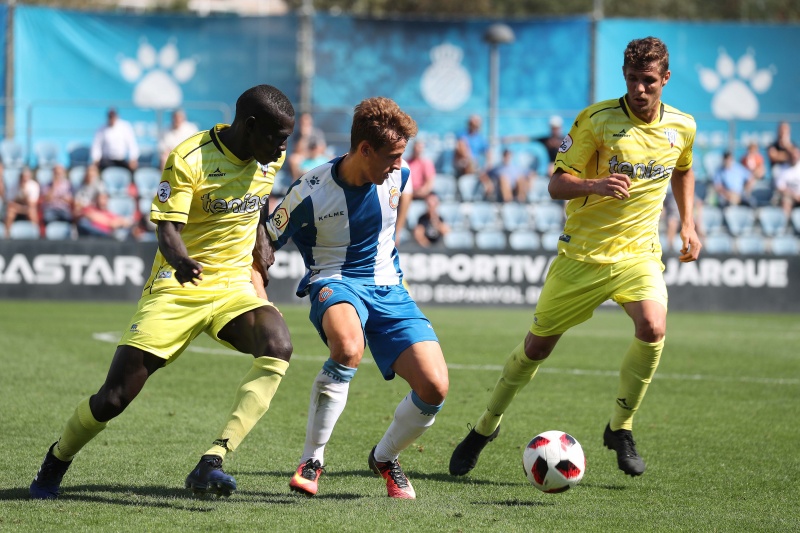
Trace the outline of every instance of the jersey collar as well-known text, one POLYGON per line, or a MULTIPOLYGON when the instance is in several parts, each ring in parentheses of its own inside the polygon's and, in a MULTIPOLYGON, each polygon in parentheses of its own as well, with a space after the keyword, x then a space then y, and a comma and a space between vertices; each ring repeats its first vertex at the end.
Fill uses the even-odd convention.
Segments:
POLYGON ((217 149, 230 161, 239 166, 244 166, 248 164, 252 161, 252 158, 244 161, 235 156, 222 142, 219 137, 219 132, 231 126, 224 124, 216 124, 209 132, 212 141, 217 149))
MULTIPOLYGON (((647 124, 631 112, 624 94, 619 100, 620 107, 627 117, 633 121, 637 121, 644 124, 647 124)), ((659 105, 660 105, 658 117, 656 120, 649 124, 653 124, 660 122, 663 120, 665 106, 661 101, 659 105)))

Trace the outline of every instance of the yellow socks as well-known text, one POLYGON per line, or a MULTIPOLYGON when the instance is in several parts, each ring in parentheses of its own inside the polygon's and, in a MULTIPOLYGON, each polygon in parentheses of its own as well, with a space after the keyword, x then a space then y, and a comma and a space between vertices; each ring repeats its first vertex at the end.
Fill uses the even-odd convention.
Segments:
POLYGON ((287 361, 271 357, 259 357, 254 360, 252 367, 241 382, 237 391, 231 413, 219 437, 204 455, 216 455, 224 458, 228 451, 234 451, 258 421, 266 412, 275 393, 289 365, 287 361))
POLYGON ((475 427, 475 431, 484 436, 490 436, 499 425, 504 412, 518 392, 531 381, 542 361, 532 361, 524 354, 524 342, 518 345, 511 353, 507 360, 502 373, 492 393, 485 412, 478 421, 475 427))
POLYGON ((631 430, 633 417, 641 402, 647 390, 649 384, 657 368, 664 345, 664 339, 655 343, 648 343, 635 338, 624 357, 620 373, 620 381, 614 410, 609 427, 614 431, 621 429, 631 430))
POLYGON ((94 418, 89 405, 89 398, 86 398, 77 406, 72 416, 67 422, 62 434, 53 450, 53 454, 60 460, 65 461, 71 461, 76 454, 91 440, 101 431, 106 427, 108 422, 99 422, 94 418))

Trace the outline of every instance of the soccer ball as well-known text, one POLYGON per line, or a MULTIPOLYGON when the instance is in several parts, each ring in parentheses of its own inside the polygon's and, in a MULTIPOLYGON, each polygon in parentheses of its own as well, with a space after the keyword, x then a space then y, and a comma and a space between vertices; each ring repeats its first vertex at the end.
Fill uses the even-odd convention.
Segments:
POLYGON ((562 431, 551 430, 542 433, 534 437, 528 444, 523 453, 522 462, 526 477, 535 488, 547 493, 554 493, 563 492, 575 486, 583 477, 586 465, 585 457, 581 446, 575 438, 562 431))

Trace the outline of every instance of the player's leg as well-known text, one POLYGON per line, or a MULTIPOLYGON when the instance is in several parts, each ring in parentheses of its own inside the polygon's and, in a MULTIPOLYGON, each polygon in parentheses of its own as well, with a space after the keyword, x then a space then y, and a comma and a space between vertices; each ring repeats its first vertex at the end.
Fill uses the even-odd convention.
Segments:
POLYGON ((619 468, 628 475, 635 476, 642 474, 647 466, 637 452, 632 434, 633 417, 638 410, 658 365, 665 342, 667 306, 667 294, 662 272, 663 265, 657 260, 635 261, 623 271, 615 282, 619 288, 615 290, 614 300, 621 304, 634 323, 635 329, 634 338, 623 358, 615 404, 610 421, 604 432, 604 442, 607 447, 616 451, 619 468))
POLYGON ((330 355, 313 382, 310 395, 306 435, 300 463, 290 482, 290 490, 311 496, 318 492, 318 480, 325 466, 324 451, 336 424, 346 405, 350 382, 353 378, 363 355, 365 344, 363 325, 366 319, 366 310, 357 294, 358 288, 344 283, 331 283, 311 294, 312 302, 310 318, 329 349, 330 355))
POLYGON ((91 440, 106 427, 108 421, 120 414, 140 392, 149 376, 164 364, 165 360, 132 346, 120 345, 116 351, 104 383, 97 393, 79 403, 73 414, 67 422, 58 440, 50 448, 36 477, 30 487, 31 498, 42 499, 50 499, 57 498, 62 478, 77 453, 91 440))

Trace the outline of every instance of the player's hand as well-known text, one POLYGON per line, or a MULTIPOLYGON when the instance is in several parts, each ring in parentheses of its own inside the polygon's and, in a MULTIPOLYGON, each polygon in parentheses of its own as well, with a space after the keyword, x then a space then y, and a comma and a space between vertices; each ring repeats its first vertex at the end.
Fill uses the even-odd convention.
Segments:
POLYGON ((616 198, 622 200, 630 197, 629 189, 631 185, 630 177, 624 174, 616 173, 602 179, 596 181, 594 193, 598 195, 616 198))
POLYGON ((199 281, 203 279, 202 273, 203 269, 202 265, 196 261, 188 257, 186 257, 177 262, 175 269, 175 278, 182 286, 186 283, 191 283, 196 286, 199 285, 199 281))
POLYGON ((679 260, 682 262, 692 262, 698 259, 702 245, 694 227, 682 227, 680 234, 683 245, 680 250, 679 260))

